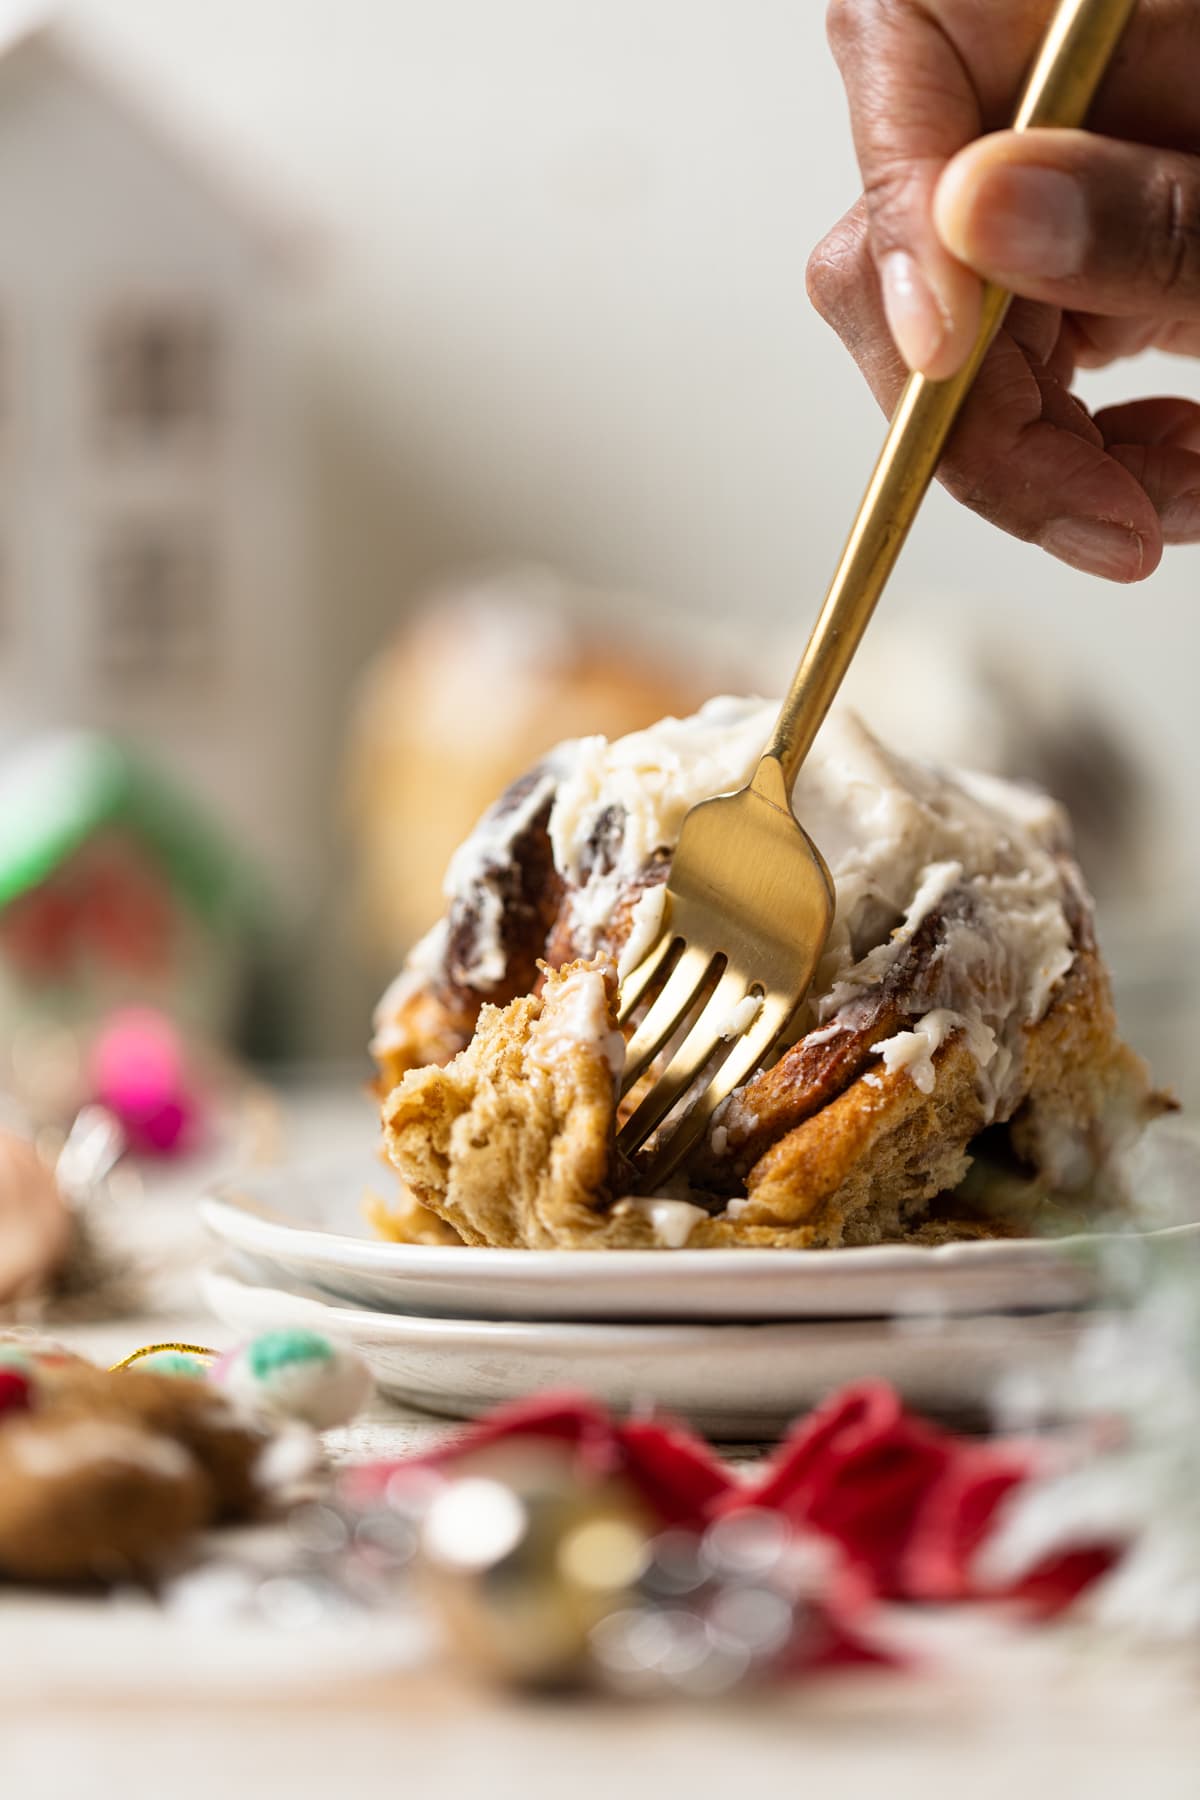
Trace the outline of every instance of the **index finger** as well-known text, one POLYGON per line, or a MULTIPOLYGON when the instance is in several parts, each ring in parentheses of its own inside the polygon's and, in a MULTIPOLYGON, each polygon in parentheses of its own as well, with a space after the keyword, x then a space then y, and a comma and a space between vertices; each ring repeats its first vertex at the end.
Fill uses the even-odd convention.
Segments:
POLYGON ((878 268, 886 317, 894 342, 908 366, 937 378, 952 374, 966 358, 977 325, 981 283, 942 246, 933 222, 933 198, 942 171, 951 158, 982 131, 982 112, 968 65, 933 10, 912 0, 830 0, 827 22, 829 40, 845 85, 856 152, 862 175, 872 254, 878 268))
MULTIPOLYGON (((979 284, 945 250, 932 223, 932 194, 945 163, 980 133, 1008 123, 1021 85, 1054 8, 1050 0, 830 0, 828 34, 847 91, 853 133, 867 200, 873 256, 879 268, 889 325, 907 364, 937 377, 953 373, 969 351, 977 319, 979 284)), ((1158 145, 1194 145, 1200 129, 1200 85, 1193 76, 1200 57, 1200 7, 1192 0, 1142 0, 1120 46, 1095 107, 1095 123, 1112 134, 1158 145)))

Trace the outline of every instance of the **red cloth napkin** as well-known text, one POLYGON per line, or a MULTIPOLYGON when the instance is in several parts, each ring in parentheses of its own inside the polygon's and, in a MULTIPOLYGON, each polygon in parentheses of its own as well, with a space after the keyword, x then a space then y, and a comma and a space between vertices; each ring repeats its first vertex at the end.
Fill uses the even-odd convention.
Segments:
POLYGON ((878 1601, 1017 1600, 1046 1616, 1061 1610, 1116 1561, 1120 1545, 1084 1543, 1046 1560, 1013 1587, 985 1587, 975 1573, 978 1556, 1006 1503, 1029 1481, 1051 1469, 1052 1450, 1017 1439, 978 1440, 951 1433, 906 1410, 894 1389, 882 1382, 863 1382, 837 1392, 798 1424, 756 1479, 740 1481, 704 1441, 670 1419, 620 1422, 583 1394, 561 1393, 502 1408, 454 1442, 425 1457, 361 1467, 346 1477, 348 1497, 361 1503, 377 1499, 398 1468, 447 1468, 496 1442, 523 1437, 555 1440, 573 1452, 581 1479, 620 1475, 664 1523, 701 1531, 720 1516, 750 1507, 780 1512, 794 1528, 834 1544, 841 1554, 830 1583, 831 1626, 845 1633, 852 1655, 864 1649, 849 1626, 849 1617, 878 1601))

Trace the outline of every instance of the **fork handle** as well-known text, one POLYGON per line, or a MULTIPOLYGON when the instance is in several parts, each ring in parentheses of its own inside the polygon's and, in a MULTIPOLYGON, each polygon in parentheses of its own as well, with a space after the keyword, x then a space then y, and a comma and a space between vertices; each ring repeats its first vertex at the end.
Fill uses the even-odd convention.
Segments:
MULTIPOLYGON (((955 420, 1006 314, 1012 295, 990 282, 984 288, 980 327, 964 368, 947 380, 935 381, 916 373, 909 377, 892 418, 885 442, 803 657, 784 702, 755 781, 776 798, 780 769, 787 795, 846 672, 935 473, 955 420)), ((1081 126, 1137 0, 1061 0, 1024 87, 1012 128, 1081 126)))

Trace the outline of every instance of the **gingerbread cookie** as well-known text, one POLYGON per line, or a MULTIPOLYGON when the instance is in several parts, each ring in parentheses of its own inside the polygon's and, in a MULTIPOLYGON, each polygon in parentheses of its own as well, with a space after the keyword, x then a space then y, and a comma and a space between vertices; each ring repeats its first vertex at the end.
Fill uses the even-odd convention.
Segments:
POLYGON ((62 1420, 51 1414, 29 1416, 0 1430, 0 1573, 26 1580, 117 1579, 149 1569, 164 1552, 209 1521, 212 1510, 212 1485, 189 1451, 169 1438, 111 1418, 62 1420))
POLYGON ((176 1375, 131 1370, 105 1371, 71 1356, 18 1348, 0 1343, 0 1577, 33 1580, 115 1579, 150 1570, 191 1533, 221 1520, 249 1517, 263 1503, 257 1470, 268 1434, 237 1415, 219 1390, 176 1375))

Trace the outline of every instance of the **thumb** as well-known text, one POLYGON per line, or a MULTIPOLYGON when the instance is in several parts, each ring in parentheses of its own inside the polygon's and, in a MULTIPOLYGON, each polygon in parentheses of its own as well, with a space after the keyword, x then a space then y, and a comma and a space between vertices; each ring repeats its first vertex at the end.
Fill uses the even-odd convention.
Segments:
POLYGON ((1200 319, 1200 157, 1138 146, 1072 130, 994 133, 959 152, 942 174, 934 200, 935 225, 946 248, 962 262, 1020 295, 1071 310, 1115 316, 1200 319))

